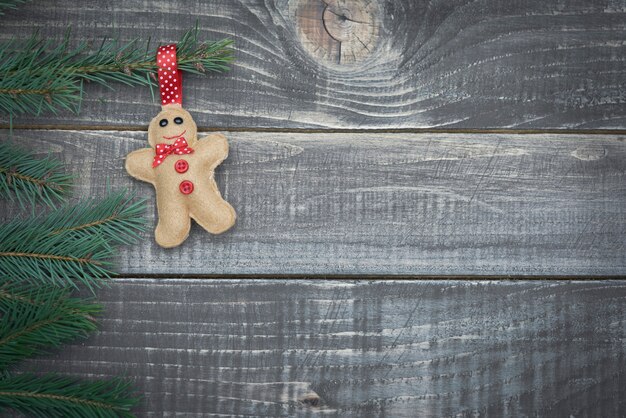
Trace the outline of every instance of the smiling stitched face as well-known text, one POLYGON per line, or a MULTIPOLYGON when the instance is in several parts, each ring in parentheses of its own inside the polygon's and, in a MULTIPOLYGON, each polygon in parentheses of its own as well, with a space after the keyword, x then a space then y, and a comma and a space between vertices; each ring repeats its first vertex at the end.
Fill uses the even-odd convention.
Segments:
POLYGON ((191 116, 188 112, 177 105, 168 105, 163 107, 163 110, 150 122, 148 130, 149 142, 153 148, 158 144, 172 144, 181 136, 185 138, 190 146, 194 145, 196 141, 197 129, 196 125, 191 116))

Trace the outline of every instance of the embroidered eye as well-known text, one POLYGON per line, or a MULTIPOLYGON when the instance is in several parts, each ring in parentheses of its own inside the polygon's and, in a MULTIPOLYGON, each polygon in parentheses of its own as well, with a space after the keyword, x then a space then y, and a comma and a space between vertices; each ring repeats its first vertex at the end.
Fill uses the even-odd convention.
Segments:
POLYGON ((179 125, 183 123, 183 119, 180 117, 176 117, 175 119, 174 117, 174 122, 179 125))
POLYGON ((164 127, 168 125, 168 120, 166 119, 162 119, 159 121, 159 125, 162 127, 164 127))

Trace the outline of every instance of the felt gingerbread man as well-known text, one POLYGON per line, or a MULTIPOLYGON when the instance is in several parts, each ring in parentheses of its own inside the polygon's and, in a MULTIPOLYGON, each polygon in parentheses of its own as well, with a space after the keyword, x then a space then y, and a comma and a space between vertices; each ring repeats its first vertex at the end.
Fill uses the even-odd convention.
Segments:
POLYGON ((159 220, 155 232, 156 242, 161 246, 167 248, 178 246, 186 239, 189 234, 192 218, 209 233, 218 234, 226 231, 234 225, 236 217, 233 207, 222 198, 214 178, 214 170, 228 155, 228 142, 223 134, 211 134, 201 139, 197 139, 197 127, 190 114, 182 108, 181 77, 176 65, 175 46, 169 45, 160 48, 157 56, 162 104, 162 111, 150 122, 148 130, 148 140, 151 147, 134 151, 127 155, 125 167, 128 173, 137 179, 151 183, 155 187, 159 220))

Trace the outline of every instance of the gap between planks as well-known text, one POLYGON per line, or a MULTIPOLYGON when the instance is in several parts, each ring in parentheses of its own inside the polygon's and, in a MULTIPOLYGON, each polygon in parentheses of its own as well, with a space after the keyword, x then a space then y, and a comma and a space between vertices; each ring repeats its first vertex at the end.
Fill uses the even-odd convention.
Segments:
MULTIPOLYGON (((197 132, 249 132, 272 133, 298 133, 303 134, 326 133, 379 133, 383 134, 392 133, 422 133, 445 134, 503 134, 526 135, 549 134, 576 135, 626 135, 626 129, 598 129, 594 130, 574 129, 449 129, 427 128, 402 128, 392 129, 388 128, 374 129, 318 129, 296 128, 273 128, 253 127, 247 128, 225 127, 199 127, 197 132)), ((46 131, 50 130, 61 131, 126 131, 147 132, 148 125, 134 126, 100 125, 23 125, 15 124, 11 126, 7 124, 0 124, 0 129, 11 130, 21 130, 46 131)))
POLYGON ((571 275, 549 276, 537 275, 533 276, 511 275, 397 275, 366 275, 362 274, 348 275, 307 275, 253 274, 246 275, 230 274, 173 274, 169 273, 157 274, 152 273, 138 274, 124 273, 120 275, 111 277, 112 281, 130 279, 156 279, 161 280, 166 279, 191 281, 196 280, 282 280, 305 281, 311 280, 320 281, 424 281, 457 280, 480 281, 486 282, 491 281, 535 281, 539 280, 550 281, 587 281, 610 280, 622 281, 626 280, 626 275, 613 275, 583 276, 571 275))

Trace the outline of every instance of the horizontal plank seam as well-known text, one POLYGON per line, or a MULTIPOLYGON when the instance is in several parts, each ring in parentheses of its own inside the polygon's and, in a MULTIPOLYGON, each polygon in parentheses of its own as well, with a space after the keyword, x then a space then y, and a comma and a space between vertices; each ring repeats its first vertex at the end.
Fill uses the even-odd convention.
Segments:
MULTIPOLYGON (((265 128, 261 127, 255 128, 215 127, 199 127, 197 132, 242 132, 293 133, 297 134, 318 133, 374 133, 378 134, 395 133, 416 133, 451 134, 513 134, 520 135, 543 134, 584 135, 626 135, 626 129, 597 129, 593 130, 577 129, 442 129, 434 128, 364 129, 316 129, 294 128, 265 128)), ((128 131, 147 132, 148 125, 136 126, 92 125, 15 125, 11 126, 4 124, 0 124, 0 129, 24 130, 61 131, 128 131)))
POLYGON ((585 281, 608 280, 626 280, 626 275, 589 276, 579 275, 546 276, 534 275, 440 275, 369 275, 365 274, 343 275, 296 275, 264 274, 250 274, 246 275, 228 274, 174 274, 160 273, 132 274, 122 273, 111 280, 124 279, 151 279, 212 280, 219 279, 230 280, 234 279, 241 280, 271 279, 282 280, 314 280, 318 281, 351 280, 377 281, 392 280, 426 281, 453 280, 491 281, 495 280, 518 281, 538 280, 585 281))

